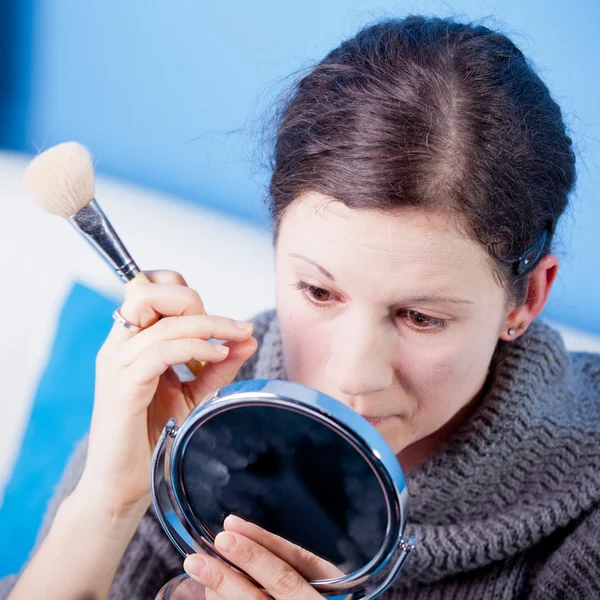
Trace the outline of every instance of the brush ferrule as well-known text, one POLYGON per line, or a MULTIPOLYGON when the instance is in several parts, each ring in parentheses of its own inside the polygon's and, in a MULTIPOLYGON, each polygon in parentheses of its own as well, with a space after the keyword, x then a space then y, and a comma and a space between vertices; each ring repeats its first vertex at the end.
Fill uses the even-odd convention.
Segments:
POLYGON ((95 199, 68 219, 71 224, 82 236, 100 255, 104 259, 119 278, 125 283, 133 279, 141 271, 132 258, 99 205, 95 199))

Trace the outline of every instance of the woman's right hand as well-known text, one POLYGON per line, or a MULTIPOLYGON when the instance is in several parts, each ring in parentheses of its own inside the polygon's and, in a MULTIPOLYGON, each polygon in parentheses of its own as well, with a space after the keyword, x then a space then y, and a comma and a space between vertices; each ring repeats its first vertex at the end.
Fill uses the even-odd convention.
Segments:
POLYGON ((206 315, 199 294, 188 287, 181 275, 170 271, 145 272, 151 283, 141 283, 129 286, 120 312, 126 320, 144 329, 137 334, 115 323, 97 357, 95 399, 90 433, 86 466, 76 490, 111 514, 120 517, 133 510, 139 516, 150 503, 150 471, 153 452, 166 423, 172 417, 180 424, 201 401, 221 387, 232 382, 242 365, 256 351, 257 343, 252 336, 252 324, 245 322, 240 323, 228 318, 206 315), (187 362, 192 359, 206 363, 192 382, 181 382, 170 366, 187 362), (228 341, 223 346, 209 342, 212 338, 228 341))

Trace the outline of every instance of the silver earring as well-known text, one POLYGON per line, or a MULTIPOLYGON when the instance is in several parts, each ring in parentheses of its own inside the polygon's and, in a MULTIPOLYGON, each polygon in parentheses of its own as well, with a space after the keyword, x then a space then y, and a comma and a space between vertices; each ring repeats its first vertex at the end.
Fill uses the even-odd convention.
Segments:
POLYGON ((512 327, 510 328, 509 328, 507 332, 509 336, 511 336, 515 335, 516 331, 516 329, 512 327))

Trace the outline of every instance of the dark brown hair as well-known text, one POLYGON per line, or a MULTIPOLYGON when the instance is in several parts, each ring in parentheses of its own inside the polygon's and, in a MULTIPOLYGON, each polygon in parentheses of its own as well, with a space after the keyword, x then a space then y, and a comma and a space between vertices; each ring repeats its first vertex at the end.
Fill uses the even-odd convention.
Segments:
POLYGON ((460 216, 468 225, 468 234, 485 248, 495 263, 497 275, 515 300, 524 293, 526 277, 519 277, 515 268, 519 258, 549 231, 538 259, 549 252, 556 222, 565 209, 575 178, 575 156, 559 107, 525 56, 506 36, 482 26, 459 23, 451 19, 411 16, 370 25, 335 49, 295 83, 278 114, 270 186, 270 209, 275 227, 275 240, 285 209, 303 192, 316 191, 340 201, 349 207, 389 211, 407 206, 441 211, 460 216))

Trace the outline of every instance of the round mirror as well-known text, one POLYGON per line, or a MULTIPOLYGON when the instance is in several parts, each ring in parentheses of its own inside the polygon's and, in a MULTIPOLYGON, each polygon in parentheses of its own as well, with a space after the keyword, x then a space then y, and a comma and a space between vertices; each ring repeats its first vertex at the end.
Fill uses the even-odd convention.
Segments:
MULTIPOLYGON (((315 557, 302 575, 326 597, 343 593, 348 598, 374 598, 389 586, 399 571, 414 542, 402 537, 406 517, 407 493, 404 478, 397 460, 377 430, 355 412, 333 398, 302 385, 278 380, 241 381, 223 388, 192 412, 179 429, 172 421, 168 424, 155 452, 152 476, 154 505, 165 530, 183 555, 203 551, 224 560, 214 546, 214 537, 224 529, 224 521, 230 514, 251 523, 265 536, 277 540, 276 547, 298 546, 315 557)), ((192 583, 181 577, 168 584, 159 594, 158 598, 174 598, 175 589, 190 588, 192 583)))

